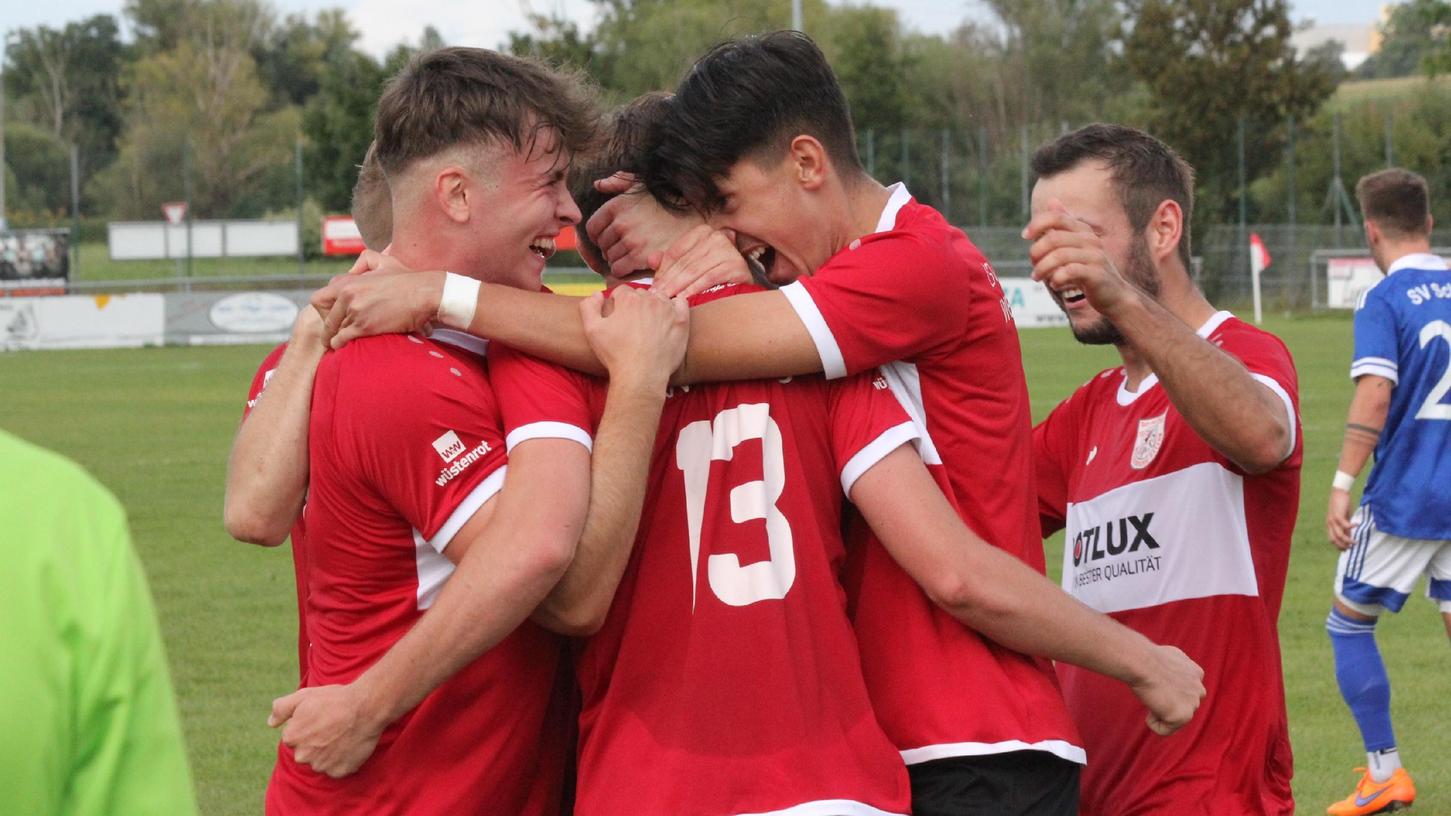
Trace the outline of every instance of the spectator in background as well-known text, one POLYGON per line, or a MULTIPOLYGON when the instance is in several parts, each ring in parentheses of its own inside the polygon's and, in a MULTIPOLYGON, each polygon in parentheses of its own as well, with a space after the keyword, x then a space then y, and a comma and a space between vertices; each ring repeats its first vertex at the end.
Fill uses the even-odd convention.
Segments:
POLYGON ((1327 627, 1333 648, 1337 682, 1362 734, 1368 767, 1351 796, 1329 807, 1331 816, 1361 816, 1412 803, 1416 795, 1414 783, 1401 764, 1391 721, 1389 681, 1373 632, 1383 611, 1398 612, 1423 572, 1429 576, 1428 595, 1438 603, 1447 631, 1451 635, 1451 508, 1445 492, 1451 478, 1451 405, 1446 396, 1451 357, 1451 277, 1446 261, 1430 252, 1432 224, 1426 180, 1403 169, 1389 169, 1363 177, 1356 186, 1368 245, 1385 278, 1365 294, 1354 318, 1354 356, 1349 374, 1355 383, 1342 449, 1329 498, 1326 527, 1331 541, 1341 552, 1327 627), (1353 517, 1350 490, 1373 451, 1377 460, 1353 517))
POLYGON ((53 815, 135 816, 194 814, 197 810, 174 697, 151 598, 130 541, 123 510, 109 492, 74 463, 0 431, 0 530, 0 554, 7 566, 7 588, 0 596, 0 675, 5 679, 0 711, 0 814, 53 815))

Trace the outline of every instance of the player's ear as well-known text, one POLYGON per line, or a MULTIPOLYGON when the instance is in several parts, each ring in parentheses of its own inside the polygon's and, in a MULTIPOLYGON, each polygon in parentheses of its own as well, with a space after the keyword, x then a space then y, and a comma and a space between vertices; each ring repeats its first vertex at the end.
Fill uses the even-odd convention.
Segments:
POLYGON ((470 199, 476 197, 472 188, 473 180, 463 167, 456 165, 449 165, 442 168, 435 174, 432 190, 434 201, 441 211, 451 220, 459 224, 467 223, 470 218, 470 199))
POLYGON ((1152 215, 1146 229, 1151 255, 1158 263, 1177 253, 1184 228, 1183 211, 1179 204, 1171 199, 1166 199, 1161 202, 1152 215))
POLYGON ((802 134, 795 137, 790 144, 790 160, 793 177, 804 189, 813 190, 819 189, 825 181, 829 165, 829 158, 823 145, 813 136, 802 134))

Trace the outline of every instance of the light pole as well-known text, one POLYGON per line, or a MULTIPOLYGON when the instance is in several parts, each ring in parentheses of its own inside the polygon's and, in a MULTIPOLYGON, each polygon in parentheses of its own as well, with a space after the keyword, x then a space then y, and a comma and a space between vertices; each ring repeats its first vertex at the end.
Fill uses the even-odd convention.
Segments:
POLYGON ((792 7, 792 29, 798 31, 803 31, 802 6, 802 0, 792 0, 791 9, 792 7))

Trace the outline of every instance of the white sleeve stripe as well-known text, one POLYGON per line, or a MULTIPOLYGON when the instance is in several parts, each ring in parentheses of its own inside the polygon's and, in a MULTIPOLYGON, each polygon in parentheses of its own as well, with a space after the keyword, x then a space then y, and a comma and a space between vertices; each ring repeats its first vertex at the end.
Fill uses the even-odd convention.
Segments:
POLYGON ((1352 367, 1364 364, 1373 364, 1383 366, 1392 369, 1398 369, 1398 364, 1396 360, 1372 356, 1367 356, 1356 359, 1352 361, 1352 367))
POLYGON ((889 454, 905 443, 918 440, 920 435, 915 424, 909 420, 887 430, 852 456, 842 469, 840 476, 843 492, 849 498, 855 482, 864 474, 889 454))
POLYGON ((1252 372, 1251 376, 1257 381, 1265 385, 1279 397, 1285 407, 1289 431, 1289 436, 1287 449, 1281 458, 1281 462, 1293 453, 1296 443, 1296 415, 1293 402, 1282 386, 1272 378, 1266 375, 1252 372))
POLYGON ((1373 375, 1382 377, 1389 380, 1394 384, 1398 384, 1398 368, 1394 366, 1386 366, 1376 363, 1362 360, 1352 365, 1349 377, 1353 380, 1365 375, 1373 375))
POLYGON ((585 447, 587 451, 592 451, 592 438, 589 432, 573 424, 550 421, 542 421, 520 426, 506 436, 506 452, 511 453, 518 444, 533 439, 551 438, 575 441, 585 447))
POLYGON ((501 465, 472 490, 458 505, 438 531, 427 543, 436 551, 442 553, 453 538, 459 531, 486 502, 501 490, 504 482, 507 465, 501 465))
POLYGON ((785 296, 810 335, 818 352, 826 378, 833 379, 845 377, 847 372, 841 350, 825 319, 806 288, 798 281, 783 287, 779 290, 785 296))

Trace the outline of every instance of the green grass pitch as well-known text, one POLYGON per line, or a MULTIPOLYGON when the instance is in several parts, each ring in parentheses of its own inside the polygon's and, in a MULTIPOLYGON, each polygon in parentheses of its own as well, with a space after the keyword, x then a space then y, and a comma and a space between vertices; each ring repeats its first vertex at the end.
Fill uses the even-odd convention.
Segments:
MULTIPOLYGON (((220 527, 225 459, 248 383, 266 349, 253 346, 0 354, 0 427, 78 460, 113 490, 127 508, 160 614, 202 807, 205 814, 256 814, 275 753, 276 734, 264 725, 271 699, 295 686, 294 601, 288 548, 270 550, 232 542, 220 527)), ((1267 327, 1288 341, 1300 371, 1306 450, 1301 510, 1280 627, 1296 766, 1295 789, 1301 812, 1312 815, 1348 793, 1355 780, 1350 768, 1364 762, 1357 733, 1337 693, 1324 627, 1336 554, 1323 535, 1323 513, 1349 396, 1350 321, 1339 316, 1271 320, 1267 327)), ((1417 813, 1451 813, 1451 764, 1445 760, 1444 727, 1451 722, 1451 659, 1440 621, 1430 603, 1417 596, 1403 613, 1380 624, 1380 636, 1394 688, 1394 710, 1401 750, 1421 789, 1417 813)), ((1025 360, 1037 419, 1091 374, 1115 360, 1111 350, 1077 348, 1065 330, 1024 331, 1025 360)), ((1048 543, 1050 566, 1061 558, 1061 540, 1048 543)))

